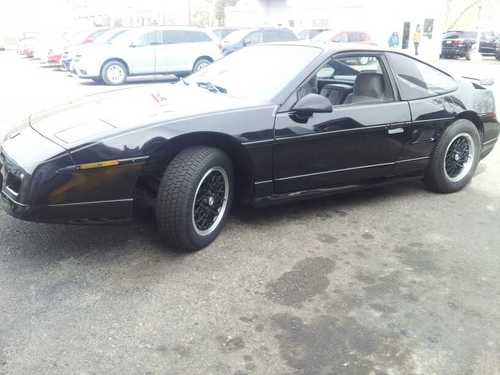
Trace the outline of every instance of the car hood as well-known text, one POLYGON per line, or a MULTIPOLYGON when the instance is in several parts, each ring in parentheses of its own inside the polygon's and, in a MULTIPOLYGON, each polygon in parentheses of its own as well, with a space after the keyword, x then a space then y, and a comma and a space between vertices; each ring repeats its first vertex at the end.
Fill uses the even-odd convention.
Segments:
POLYGON ((172 123, 171 126, 175 126, 175 122, 194 117, 207 116, 212 113, 235 110, 247 107, 254 107, 264 103, 252 102, 222 94, 210 92, 192 84, 188 86, 180 82, 176 84, 153 85, 113 90, 106 93, 93 95, 44 112, 38 113, 30 116, 30 126, 38 132, 66 149, 85 143, 93 142, 105 137, 129 130, 156 124, 172 123))

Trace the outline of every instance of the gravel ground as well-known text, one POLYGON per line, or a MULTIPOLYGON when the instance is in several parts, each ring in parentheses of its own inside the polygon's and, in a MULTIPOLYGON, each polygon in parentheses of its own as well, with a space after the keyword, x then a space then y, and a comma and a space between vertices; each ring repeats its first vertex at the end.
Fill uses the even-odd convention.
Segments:
MULTIPOLYGON (((153 223, 145 221, 123 226, 83 227, 25 223, 0 212, 0 374, 274 374, 343 374, 362 375, 455 374, 500 375, 500 152, 497 148, 479 167, 476 178, 464 191, 450 195, 430 194, 418 182, 259 210, 244 210, 233 215, 219 239, 204 251, 183 256, 164 248, 155 233, 153 223)), ((0 53, 0 99, 2 114, 0 133, 30 111, 109 88, 85 82, 10 53, 0 53)), ((440 61, 446 67, 456 72, 496 75, 500 81, 500 62, 489 59, 480 62, 440 61)))

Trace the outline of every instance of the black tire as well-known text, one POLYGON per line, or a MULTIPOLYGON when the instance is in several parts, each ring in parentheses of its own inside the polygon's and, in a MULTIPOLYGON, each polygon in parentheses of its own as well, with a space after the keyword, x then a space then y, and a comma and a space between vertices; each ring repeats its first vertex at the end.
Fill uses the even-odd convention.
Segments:
MULTIPOLYGON (((169 246, 176 250, 189 251, 194 251, 204 248, 214 241, 222 229, 230 211, 233 197, 234 176, 232 162, 224 152, 218 149, 202 146, 198 146, 183 150, 170 162, 163 175, 158 191, 156 207, 156 217, 159 234, 169 246), (195 199, 200 188, 212 173, 223 175, 222 171, 226 171, 227 193, 225 206, 220 207, 219 214, 214 218, 212 226, 203 235, 195 220, 195 199)), ((213 192, 209 191, 211 201, 205 201, 205 208, 207 204, 214 206, 213 192)))
POLYGON ((103 66, 101 70, 101 75, 100 79, 107 85, 119 85, 124 84, 126 80, 128 75, 128 70, 125 64, 118 60, 113 60, 106 62, 103 66), (119 71, 123 72, 120 74, 112 74, 119 71))
POLYGON ((476 126, 470 120, 460 119, 455 122, 445 130, 439 142, 435 148, 429 165, 424 178, 425 183, 430 190, 440 193, 449 193, 456 192, 462 189, 471 181, 480 160, 481 146, 480 135, 476 126), (466 138, 470 144, 468 147, 473 148, 473 156, 469 158, 470 162, 466 163, 467 167, 463 167, 463 176, 458 175, 453 177, 449 176, 446 170, 446 158, 450 148, 457 138, 466 138))
POLYGON ((202 69, 213 62, 211 59, 202 57, 196 60, 193 66, 193 68, 192 72, 194 73, 202 69))

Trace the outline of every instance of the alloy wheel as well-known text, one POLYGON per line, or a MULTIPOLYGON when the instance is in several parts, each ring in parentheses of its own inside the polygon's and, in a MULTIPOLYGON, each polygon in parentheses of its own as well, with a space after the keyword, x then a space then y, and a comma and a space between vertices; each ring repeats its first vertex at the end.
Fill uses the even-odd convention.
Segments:
POLYGON ((200 181, 197 187, 192 208, 192 219, 194 228, 197 234, 201 236, 206 236, 211 234, 217 227, 223 218, 227 207, 229 194, 229 180, 227 172, 222 167, 213 167, 206 172, 200 181))
POLYGON ((475 149, 473 138, 467 133, 461 133, 456 135, 449 144, 446 150, 444 163, 443 167, 444 167, 445 176, 452 182, 458 182, 468 175, 472 168, 474 163, 475 149))

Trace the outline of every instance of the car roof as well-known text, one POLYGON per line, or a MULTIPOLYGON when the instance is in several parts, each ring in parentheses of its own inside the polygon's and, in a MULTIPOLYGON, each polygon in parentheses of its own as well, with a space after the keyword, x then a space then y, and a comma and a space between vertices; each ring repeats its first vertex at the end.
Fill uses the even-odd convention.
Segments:
MULTIPOLYGON (((348 51, 360 51, 383 52, 401 52, 391 49, 381 48, 377 46, 372 46, 364 44, 358 43, 323 43, 311 41, 293 41, 289 42, 282 42, 264 43, 258 45, 276 45, 293 46, 314 47, 319 48, 327 53, 332 53, 348 51)), ((404 52, 401 53, 405 54, 404 52)))

